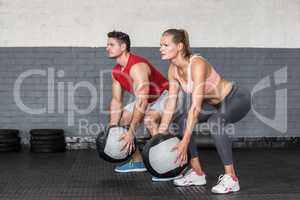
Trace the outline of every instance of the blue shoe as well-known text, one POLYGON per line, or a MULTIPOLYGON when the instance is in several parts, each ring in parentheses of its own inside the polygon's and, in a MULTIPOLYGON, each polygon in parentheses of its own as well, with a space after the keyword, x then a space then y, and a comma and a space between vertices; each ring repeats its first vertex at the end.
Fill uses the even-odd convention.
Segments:
POLYGON ((129 172, 144 172, 148 170, 145 167, 143 162, 136 162, 128 161, 130 162, 123 164, 125 165, 118 166, 113 170, 116 172, 124 173, 129 172))
POLYGON ((175 177, 166 178, 162 178, 154 177, 153 175, 152 180, 154 182, 161 182, 175 180, 180 178, 184 176, 181 174, 175 177))

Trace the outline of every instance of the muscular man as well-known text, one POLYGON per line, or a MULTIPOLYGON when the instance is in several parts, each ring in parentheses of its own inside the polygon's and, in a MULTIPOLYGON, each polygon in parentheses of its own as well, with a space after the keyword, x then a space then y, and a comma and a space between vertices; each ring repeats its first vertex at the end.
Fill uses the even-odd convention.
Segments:
MULTIPOLYGON (((146 127, 150 132, 150 134, 157 133, 158 126, 161 115, 163 111, 164 105, 168 95, 168 80, 148 61, 144 58, 130 53, 130 39, 127 33, 112 31, 107 34, 108 38, 107 45, 107 49, 108 57, 116 60, 116 64, 112 70, 112 97, 110 107, 110 126, 115 125, 126 125, 129 127, 128 131, 121 139, 125 140, 126 144, 123 148, 130 152, 134 150, 133 142, 136 130, 141 122, 144 121, 146 127), (135 101, 127 105, 123 108, 122 104, 123 98, 123 91, 127 91, 135 96, 135 101)), ((147 171, 143 164, 141 154, 137 148, 130 162, 115 168, 115 172, 134 172, 147 171)))

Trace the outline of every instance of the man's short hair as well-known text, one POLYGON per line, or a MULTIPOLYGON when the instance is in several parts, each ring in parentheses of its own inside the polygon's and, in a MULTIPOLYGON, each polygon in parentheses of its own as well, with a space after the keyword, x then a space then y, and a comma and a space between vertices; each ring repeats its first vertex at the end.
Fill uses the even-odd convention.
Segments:
POLYGON ((126 45, 126 49, 129 53, 130 51, 130 39, 129 35, 123 32, 117 31, 114 31, 110 32, 106 35, 110 38, 114 38, 118 40, 119 42, 127 44, 126 45))

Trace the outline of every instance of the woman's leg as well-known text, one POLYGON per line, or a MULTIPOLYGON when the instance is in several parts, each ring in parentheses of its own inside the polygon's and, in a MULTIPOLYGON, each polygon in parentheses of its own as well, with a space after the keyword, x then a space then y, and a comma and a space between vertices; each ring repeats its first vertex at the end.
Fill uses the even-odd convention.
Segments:
POLYGON ((224 115, 220 114, 214 114, 208 119, 208 123, 211 130, 211 135, 215 143, 216 148, 219 155, 224 165, 225 173, 229 175, 234 177, 236 176, 233 164, 232 148, 232 144, 231 140, 226 133, 225 127, 226 125, 225 123, 226 119, 224 115))
MULTIPOLYGON (((177 131, 176 131, 182 138, 186 125, 187 114, 191 104, 191 94, 186 94, 188 93, 183 92, 182 101, 182 106, 183 106, 180 113, 176 118, 174 121, 177 126, 177 131)), ((194 138, 197 137, 193 134, 191 137, 188 148, 190 161, 190 165, 195 172, 199 175, 203 175, 204 173, 200 163, 200 160, 198 156, 198 148, 194 138)), ((205 102, 203 102, 201 113, 199 113, 198 120, 200 122, 206 122, 211 115, 211 114, 216 112, 216 108, 210 105, 205 102)))
POLYGON ((241 89, 234 85, 230 93, 226 96, 218 110, 219 112, 211 116, 208 120, 209 126, 210 124, 211 134, 214 139, 216 146, 217 150, 224 165, 225 174, 219 177, 218 182, 211 190, 214 193, 222 194, 226 194, 232 192, 236 192, 240 190, 239 182, 236 175, 233 163, 232 154, 232 148, 231 141, 227 133, 226 126, 230 123, 234 123, 240 120, 247 114, 251 107, 250 94, 247 90, 241 89))
MULTIPOLYGON (((196 142, 195 137, 197 137, 196 135, 192 134, 188 146, 189 159, 189 163, 191 167, 191 169, 187 171, 182 178, 177 179, 173 181, 173 184, 177 186, 182 186, 201 185, 205 185, 206 183, 206 177, 201 166, 198 155, 198 150, 196 142)), ((186 124, 187 112, 185 112, 185 114, 181 116, 178 124, 179 132, 182 137, 183 135, 186 124)), ((205 120, 209 117, 204 115, 206 114, 200 113, 200 119, 205 120)))
POLYGON ((190 160, 189 165, 190 163, 191 168, 195 171, 197 175, 202 175, 204 174, 203 170, 201 166, 200 160, 198 155, 198 151, 197 144, 195 142, 194 135, 192 135, 190 140, 188 148, 190 160))
POLYGON ((219 107, 218 112, 209 117, 208 122, 209 126, 211 130, 211 134, 215 142, 216 147, 220 157, 224 165, 225 174, 227 174, 236 178, 236 174, 234 168, 232 154, 232 144, 227 132, 226 127, 229 123, 234 123, 239 121, 247 114, 251 107, 250 94, 248 91, 233 84, 233 89, 225 98, 219 107))

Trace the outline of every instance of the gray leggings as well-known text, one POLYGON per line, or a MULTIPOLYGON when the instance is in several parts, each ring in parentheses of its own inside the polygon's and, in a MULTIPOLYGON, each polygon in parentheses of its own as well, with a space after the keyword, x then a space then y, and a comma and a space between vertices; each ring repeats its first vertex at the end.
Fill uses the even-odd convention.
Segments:
MULTIPOLYGON (((198 117, 198 122, 206 122, 208 127, 210 127, 210 132, 216 146, 219 155, 224 165, 229 165, 233 163, 232 154, 232 145, 231 140, 226 132, 226 125, 234 123, 239 121, 247 114, 251 107, 251 99, 250 92, 246 89, 240 87, 234 83, 232 89, 228 95, 224 98, 222 102, 217 105, 211 105, 204 101, 202 105, 202 109, 198 117)), ((187 116, 191 103, 191 94, 183 92, 181 97, 182 99, 182 107, 180 114, 175 117, 174 121, 178 126, 178 133, 181 137, 185 128, 187 116)), ((196 135, 192 135, 189 145, 190 159, 198 156, 197 146, 193 138, 196 135)))

